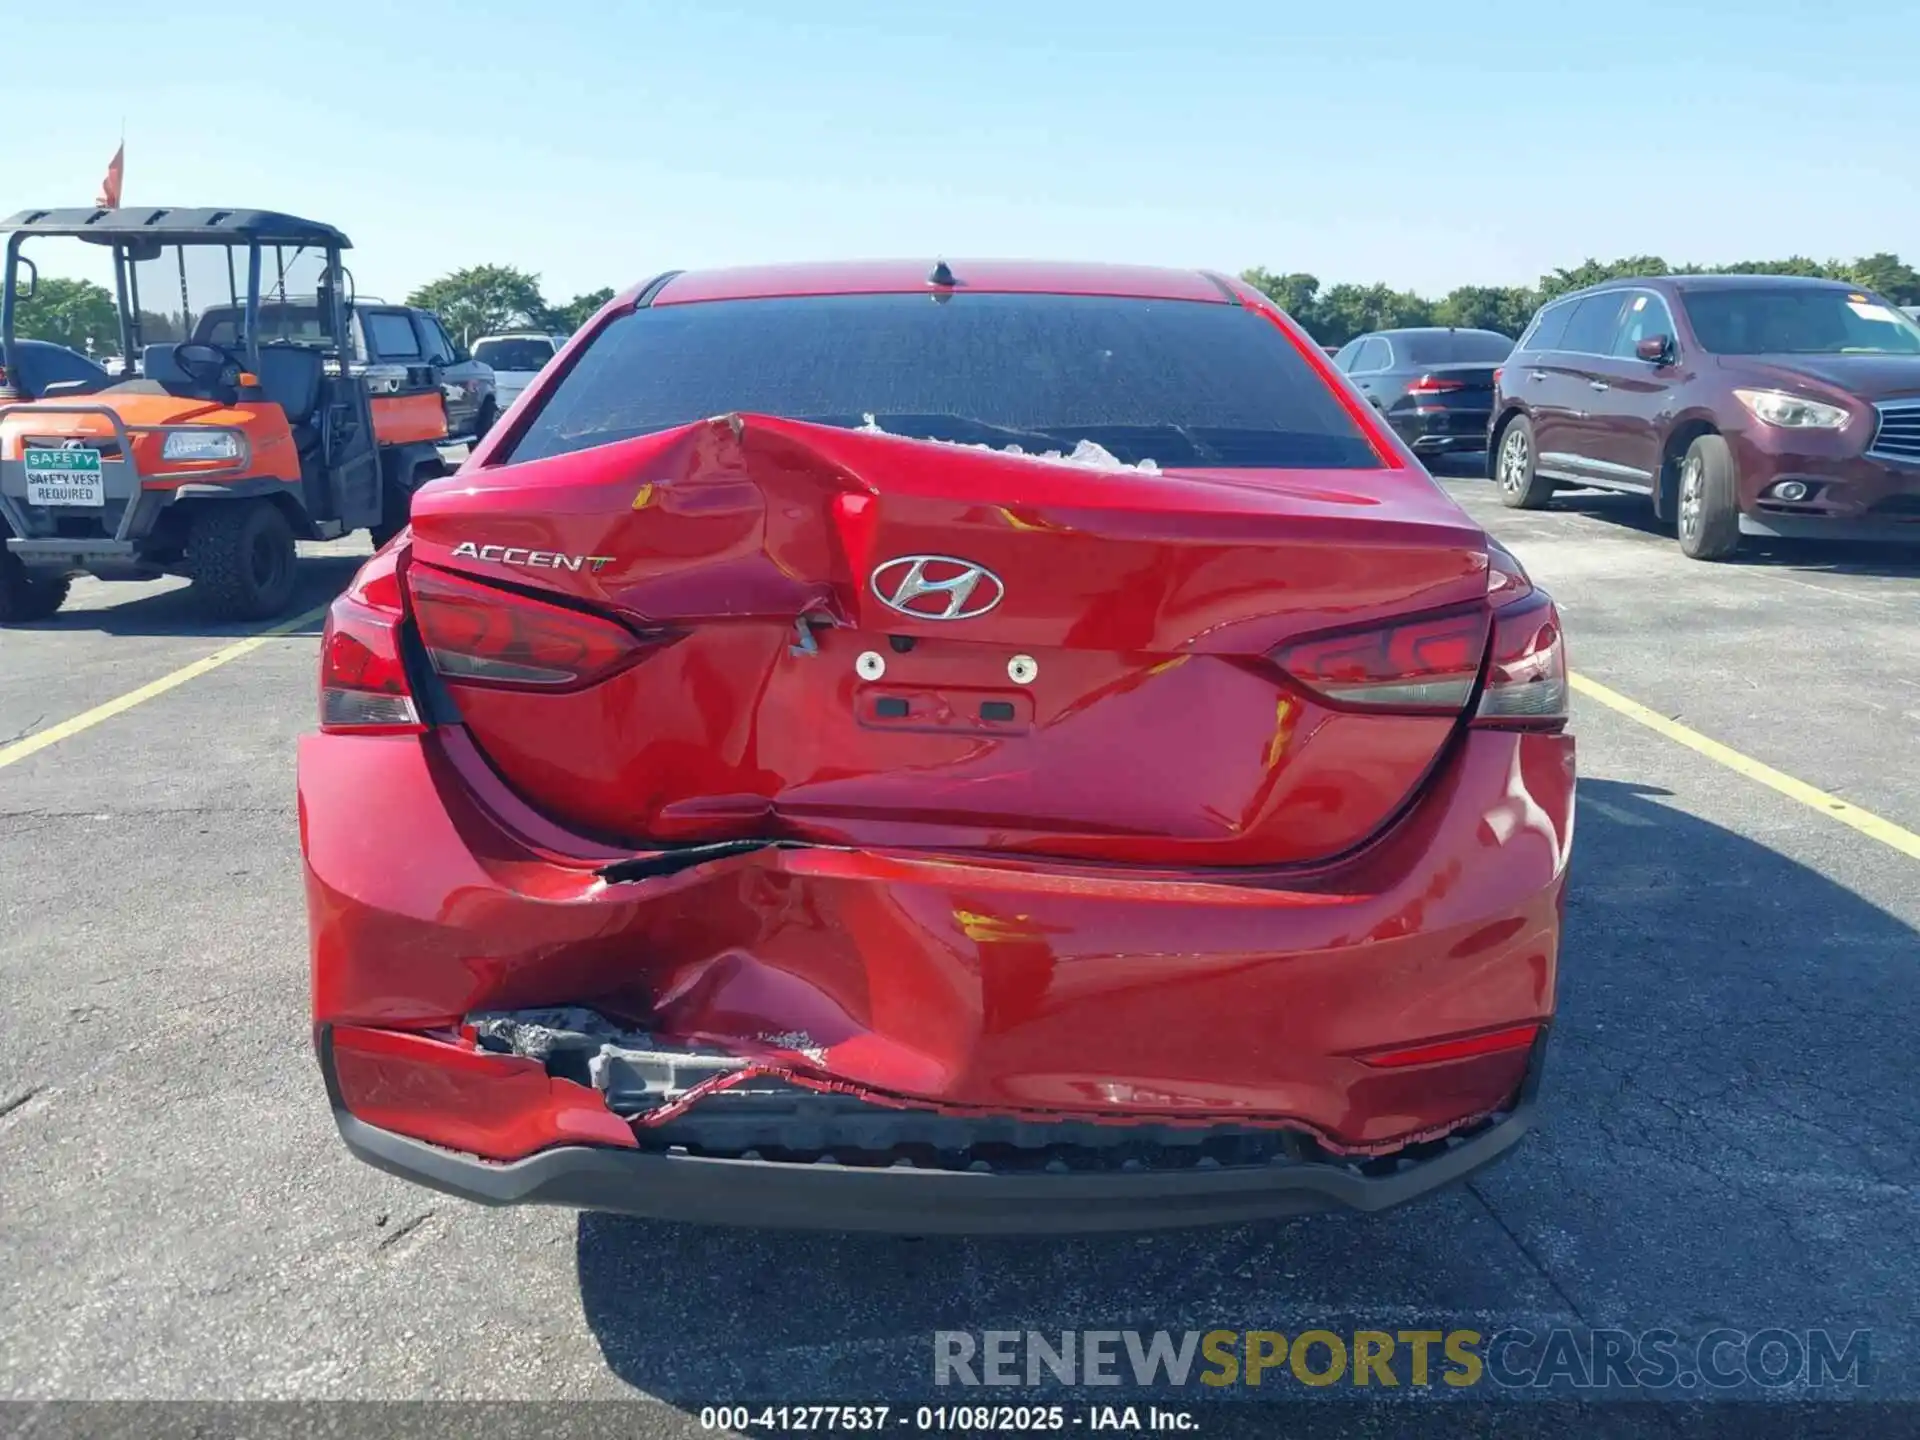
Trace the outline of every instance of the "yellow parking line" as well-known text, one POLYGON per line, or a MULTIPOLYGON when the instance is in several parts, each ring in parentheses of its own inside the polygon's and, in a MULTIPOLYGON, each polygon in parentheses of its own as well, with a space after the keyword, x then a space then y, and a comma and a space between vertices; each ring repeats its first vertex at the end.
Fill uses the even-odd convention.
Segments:
POLYGON ((270 640, 291 633, 325 616, 328 607, 322 606, 237 641, 209 655, 80 714, 0 748, 0 768, 4 768, 252 652, 270 640))
POLYGON ((1912 858, 1920 859, 1920 835, 1771 767, 1664 716, 1581 674, 1570 677, 1574 690, 1729 769, 1848 826, 1862 834, 1912 858))

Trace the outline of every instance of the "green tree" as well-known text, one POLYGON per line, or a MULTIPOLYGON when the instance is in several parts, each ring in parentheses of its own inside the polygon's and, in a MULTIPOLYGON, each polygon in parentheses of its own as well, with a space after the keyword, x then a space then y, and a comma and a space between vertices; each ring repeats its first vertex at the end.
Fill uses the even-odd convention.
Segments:
POLYGON ((1428 325, 1434 321, 1434 305, 1411 292, 1396 291, 1383 284, 1368 286, 1343 284, 1331 287, 1320 297, 1316 314, 1315 338, 1325 345, 1343 345, 1350 339, 1373 330, 1428 325))
POLYGON ((1877 292, 1895 304, 1906 306, 1920 304, 1920 274, 1894 254, 1884 252, 1857 259, 1845 267, 1835 267, 1840 277, 1877 292))
POLYGON ((571 300, 551 311, 550 318, 556 329, 570 332, 578 329, 614 297, 615 292, 610 286, 578 295, 571 300))
POLYGON ((1541 277, 1536 287, 1460 286, 1437 302, 1383 285, 1338 284, 1322 291, 1316 276, 1254 268, 1242 272, 1242 279, 1264 292, 1323 344, 1339 345, 1369 330, 1434 324, 1495 330, 1516 337, 1542 304, 1566 293, 1610 280, 1670 274, 1738 273, 1805 276, 1842 280, 1873 290, 1899 305, 1920 305, 1920 272, 1889 251, 1847 260, 1820 261, 1804 256, 1720 265, 1671 265, 1660 256, 1629 256, 1605 262, 1589 257, 1576 267, 1558 269, 1541 277))
POLYGON ((509 266, 482 265, 458 270, 421 287, 408 296, 407 304, 434 312, 464 343, 489 332, 528 327, 545 328, 551 313, 541 293, 537 275, 509 266))
POLYGON ((1560 269, 1541 277, 1538 288, 1540 301, 1544 302, 1560 295, 1608 280, 1661 275, 1675 273, 1663 258, 1652 256, 1637 256, 1605 263, 1589 258, 1573 269, 1560 269))
POLYGON ((42 276, 31 299, 19 302, 16 319, 16 332, 20 337, 49 341, 93 356, 117 353, 120 343, 116 303, 109 291, 92 281, 42 276))
POLYGON ((1516 338, 1539 306, 1539 295, 1529 287, 1498 287, 1462 286, 1452 291, 1434 307, 1434 323, 1453 327, 1491 330, 1516 338))
POLYGON ((1318 339, 1318 301, 1320 282, 1316 277, 1304 273, 1276 274, 1260 268, 1243 271, 1241 279, 1266 295, 1282 310, 1318 339))

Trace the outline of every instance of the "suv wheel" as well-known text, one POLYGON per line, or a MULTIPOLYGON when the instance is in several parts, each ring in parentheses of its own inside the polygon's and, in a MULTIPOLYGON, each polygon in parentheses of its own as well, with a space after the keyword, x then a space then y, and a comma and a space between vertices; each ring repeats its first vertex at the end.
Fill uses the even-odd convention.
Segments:
POLYGON ((1694 440, 1682 462, 1677 499, 1679 545, 1685 555, 1700 560, 1719 560, 1733 555, 1740 541, 1736 478, 1730 449, 1722 436, 1709 434, 1694 440))
POLYGON ((1535 467, 1534 435, 1530 421, 1524 416, 1516 416, 1502 432, 1496 453, 1494 472, 1501 503, 1511 508, 1541 509, 1553 495, 1554 484, 1539 475, 1535 467))
POLYGON ((269 500, 212 501, 194 517, 189 532, 186 555, 197 600, 213 618, 225 620, 254 620, 280 615, 291 601, 297 580, 295 535, 285 515, 269 500))
POLYGON ((55 579, 33 577, 17 557, 0 551, 0 624, 25 623, 49 618, 59 610, 69 593, 71 582, 66 576, 55 579))

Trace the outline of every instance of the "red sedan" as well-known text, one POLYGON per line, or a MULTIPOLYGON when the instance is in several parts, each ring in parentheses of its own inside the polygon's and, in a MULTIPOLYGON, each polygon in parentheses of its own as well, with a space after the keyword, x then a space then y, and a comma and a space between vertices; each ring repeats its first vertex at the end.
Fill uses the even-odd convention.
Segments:
POLYGON ((1564 649, 1554 604, 1446 495, 1301 330, 1242 282, 1209 274, 1114 267, 941 262, 666 274, 611 303, 533 384, 458 473, 417 493, 411 522, 334 604, 323 641, 320 732, 303 740, 298 775, 319 1062, 348 1149, 381 1168, 486 1203, 539 1202, 726 1223, 915 1231, 1128 1229, 1401 1203, 1505 1154, 1527 1129, 1550 1022, 1575 796, 1564 649))

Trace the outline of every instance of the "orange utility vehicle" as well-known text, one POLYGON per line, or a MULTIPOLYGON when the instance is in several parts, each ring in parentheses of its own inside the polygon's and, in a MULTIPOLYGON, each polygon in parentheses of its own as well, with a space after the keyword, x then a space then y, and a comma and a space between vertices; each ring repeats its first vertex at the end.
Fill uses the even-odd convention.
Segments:
POLYGON ((145 580, 166 573, 187 575, 208 612, 222 619, 259 619, 285 612, 295 595, 296 540, 330 540, 366 527, 380 543, 404 526, 414 488, 443 471, 446 412, 437 385, 383 386, 378 395, 353 371, 346 339, 352 282, 340 259, 349 239, 329 226, 263 210, 118 209, 27 210, 0 224, 5 243, 0 335, 0 623, 45 618, 62 605, 73 575, 145 580), (122 353, 139 364, 123 378, 50 384, 31 394, 15 361, 15 328, 37 285, 36 253, 42 241, 76 241, 105 250, 118 306, 122 353))

